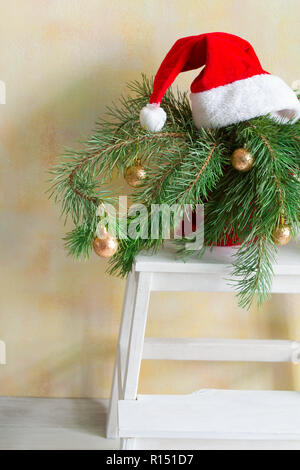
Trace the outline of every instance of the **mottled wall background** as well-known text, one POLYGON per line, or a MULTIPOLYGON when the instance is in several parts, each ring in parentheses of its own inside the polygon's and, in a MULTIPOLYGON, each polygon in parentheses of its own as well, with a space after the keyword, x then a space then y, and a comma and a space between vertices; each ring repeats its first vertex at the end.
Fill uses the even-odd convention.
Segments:
MULTIPOLYGON (((0 368, 0 395, 107 397, 109 392, 125 282, 105 275, 106 262, 94 256, 88 263, 74 262, 65 256, 61 240, 65 230, 57 209, 45 194, 48 169, 65 146, 71 146, 90 131, 107 104, 124 92, 126 81, 138 78, 141 72, 154 73, 166 53, 175 40, 182 36, 214 31, 225 31, 243 36, 253 44, 266 70, 281 76, 289 83, 299 77, 299 0, 294 0, 111 0, 12 0, 0 3, 0 79, 7 83, 7 105, 0 105, 1 276, 0 338, 7 342, 8 365, 0 368)), ((255 338, 300 338, 299 296, 274 296, 259 313, 255 308, 247 313, 237 308, 233 295, 187 294, 162 294, 153 295, 147 333, 160 336, 191 336, 255 338)), ((150 393, 159 391, 172 393, 189 392, 200 387, 265 388, 295 388, 300 385, 300 375, 295 366, 283 365, 180 363, 145 361, 142 367, 141 391, 150 393)), ((188 73, 176 81, 182 87, 187 87, 195 73, 188 73)))

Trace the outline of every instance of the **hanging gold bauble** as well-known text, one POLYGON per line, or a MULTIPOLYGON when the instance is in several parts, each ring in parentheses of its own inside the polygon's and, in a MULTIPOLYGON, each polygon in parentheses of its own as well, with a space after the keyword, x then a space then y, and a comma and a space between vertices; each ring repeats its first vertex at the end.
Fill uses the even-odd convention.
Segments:
POLYGON ((292 237, 292 233, 291 229, 289 225, 285 223, 282 223, 274 230, 273 235, 273 239, 274 243, 278 246, 283 246, 289 243, 292 237))
POLYGON ((240 172, 248 172, 253 166, 254 162, 254 158, 253 156, 247 149, 243 148, 240 148, 235 150, 232 154, 231 158, 231 162, 233 167, 240 172))
POLYGON ((146 176, 146 172, 142 165, 139 163, 137 163, 127 168, 125 172, 125 179, 128 184, 133 187, 135 187, 139 185, 146 176))
POLYGON ((101 228, 101 238, 97 237, 94 239, 93 246, 95 253, 99 256, 105 258, 109 258, 115 254, 118 248, 118 243, 117 239, 113 236, 109 234, 105 228, 101 228))

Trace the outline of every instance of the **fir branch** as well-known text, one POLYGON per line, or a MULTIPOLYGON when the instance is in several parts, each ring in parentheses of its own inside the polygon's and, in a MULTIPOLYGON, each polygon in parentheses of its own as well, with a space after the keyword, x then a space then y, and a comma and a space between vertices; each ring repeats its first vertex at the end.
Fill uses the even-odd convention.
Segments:
POLYGON ((197 183, 200 177, 206 168, 217 146, 216 142, 215 144, 213 144, 211 149, 205 161, 201 167, 199 171, 194 180, 190 183, 185 192, 187 192, 191 190, 193 186, 197 183))
POLYGON ((243 243, 234 255, 235 261, 233 264, 232 276, 233 280, 229 282, 234 284, 234 286, 237 291, 237 296, 239 300, 239 305, 243 308, 249 309, 256 295, 258 307, 270 296, 273 278, 273 264, 275 263, 277 251, 275 245, 268 242, 265 238, 261 238, 255 241, 251 240, 251 242, 243 243))
POLYGON ((157 182, 154 187, 151 195, 152 197, 152 201, 156 201, 156 197, 159 191, 162 187, 167 178, 171 175, 176 168, 183 162, 184 158, 181 157, 176 161, 164 172, 162 176, 157 182))
MULTIPOLYGON (((71 216, 75 226, 74 230, 68 233, 65 240, 69 253, 76 257, 90 255, 97 222, 95 207, 100 201, 114 203, 114 192, 107 185, 116 169, 121 173, 138 159, 146 169, 147 177, 133 193, 134 201, 147 203, 150 217, 140 225, 151 224, 151 204, 173 204, 194 206, 205 202, 205 246, 199 255, 219 241, 225 242, 228 236, 234 234, 241 244, 236 254, 233 270, 240 303, 244 307, 249 307, 254 297, 261 303, 271 290, 273 264, 277 250, 272 240, 273 230, 279 223, 283 213, 294 234, 299 233, 300 193, 299 140, 300 122, 281 126, 265 116, 212 131, 195 128, 187 94, 168 90, 161 103, 168 116, 164 132, 150 134, 143 131, 139 124, 139 110, 148 103, 152 90, 152 79, 143 76, 142 80, 133 82, 128 85, 131 95, 121 97, 120 101, 108 108, 106 116, 97 122, 95 129, 80 151, 68 150, 51 172, 50 197, 60 204, 65 218, 71 216), (230 158, 233 150, 246 145, 255 158, 254 168, 248 174, 240 174, 231 167, 230 158)), ((118 251, 110 261, 110 272, 123 276, 130 271, 136 255, 141 250, 157 251, 163 244, 163 220, 161 220, 158 239, 143 239, 141 235, 135 239, 120 239, 118 251)))
MULTIPOLYGON (((151 140, 171 138, 186 138, 185 134, 181 133, 171 132, 167 132, 163 133, 159 133, 148 135, 141 136, 123 141, 121 141, 115 144, 88 155, 81 160, 73 169, 69 177, 69 181, 70 185, 74 191, 81 197, 95 203, 99 203, 100 198, 94 198, 79 191, 74 184, 74 179, 78 171, 92 159, 101 157, 104 153, 108 153, 133 144, 136 143, 138 144, 142 142, 147 140, 151 140)), ((101 163, 98 160, 97 164, 101 163)))
MULTIPOLYGON (((282 216, 284 213, 284 209, 285 205, 283 196, 282 189, 279 182, 277 177, 273 169, 272 173, 275 181, 279 196, 279 201, 282 211, 282 216)), ((258 133, 259 137, 262 139, 266 146, 273 160, 273 165, 277 157, 276 156, 274 150, 271 145, 269 141, 265 136, 260 133, 258 133)), ((255 126, 250 123, 249 122, 250 127, 256 131, 256 126, 255 126)))
POLYGON ((77 259, 81 257, 88 259, 92 250, 93 241, 95 237, 96 224, 96 220, 94 219, 89 223, 84 223, 74 228, 71 232, 67 233, 64 239, 65 243, 65 247, 69 255, 77 259))
POLYGON ((234 235, 241 244, 235 255, 232 274, 237 291, 240 305, 244 308, 249 308, 256 295, 259 306, 270 293, 272 280, 273 268, 272 264, 275 260, 277 249, 272 240, 273 231, 280 221, 283 210, 292 229, 295 234, 299 231, 300 193, 300 185, 298 179, 293 177, 293 173, 298 174, 299 168, 298 147, 294 146, 289 126, 279 126, 265 117, 254 120, 250 123, 243 123, 224 129, 224 138, 231 143, 231 152, 236 148, 241 147, 245 144, 255 157, 254 167, 249 173, 241 174, 234 170, 231 165, 224 168, 224 175, 218 186, 211 194, 206 205, 205 230, 205 245, 198 256, 202 256, 206 249, 213 246, 217 241, 225 243, 228 237, 234 235))

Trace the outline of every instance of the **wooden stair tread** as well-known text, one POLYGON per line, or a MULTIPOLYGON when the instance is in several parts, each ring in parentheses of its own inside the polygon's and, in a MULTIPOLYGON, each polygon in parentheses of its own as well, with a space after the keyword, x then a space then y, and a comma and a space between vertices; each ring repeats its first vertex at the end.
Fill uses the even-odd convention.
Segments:
POLYGON ((221 439, 279 439, 300 440, 300 393, 288 391, 251 391, 206 389, 189 395, 139 395, 137 400, 119 400, 118 404, 119 414, 119 429, 121 437, 170 438, 221 439))

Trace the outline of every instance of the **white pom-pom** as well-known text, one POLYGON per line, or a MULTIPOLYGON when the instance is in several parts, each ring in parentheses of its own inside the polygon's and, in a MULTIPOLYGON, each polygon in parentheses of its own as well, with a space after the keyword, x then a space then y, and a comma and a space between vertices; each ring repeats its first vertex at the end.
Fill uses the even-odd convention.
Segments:
POLYGON ((167 117, 165 111, 157 104, 147 104, 147 106, 143 107, 140 113, 140 122, 142 127, 147 129, 147 130, 152 132, 156 132, 160 131, 163 127, 165 123, 167 117))

